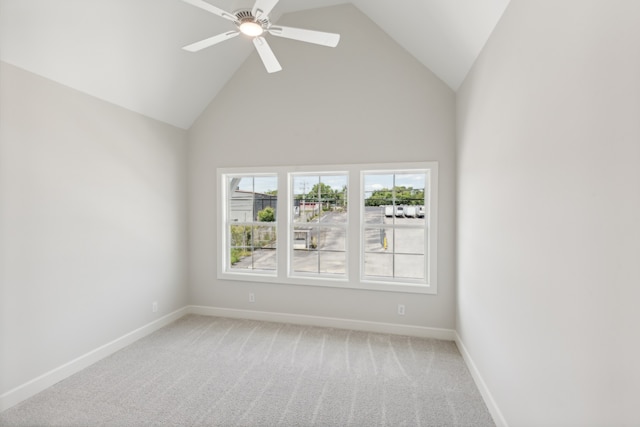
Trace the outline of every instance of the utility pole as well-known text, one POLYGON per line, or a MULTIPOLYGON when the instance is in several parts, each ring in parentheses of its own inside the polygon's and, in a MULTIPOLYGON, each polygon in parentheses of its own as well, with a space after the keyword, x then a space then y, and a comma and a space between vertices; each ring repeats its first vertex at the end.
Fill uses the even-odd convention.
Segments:
POLYGON ((306 208, 305 204, 306 186, 306 181, 302 181, 302 202, 300 208, 300 212, 301 220, 302 222, 306 222, 306 208))

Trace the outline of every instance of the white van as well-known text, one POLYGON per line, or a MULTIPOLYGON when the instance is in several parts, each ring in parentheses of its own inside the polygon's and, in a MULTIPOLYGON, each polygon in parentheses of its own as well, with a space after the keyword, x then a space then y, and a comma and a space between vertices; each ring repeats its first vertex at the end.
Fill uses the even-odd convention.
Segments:
POLYGON ((394 213, 396 217, 403 217, 404 215, 404 206, 395 206, 395 208, 394 213))
POLYGON ((404 215, 405 217, 414 218, 416 217, 418 212, 418 208, 417 206, 409 205, 404 209, 404 215))
POLYGON ((384 213, 385 217, 391 217, 394 215, 394 211, 393 206, 385 206, 384 209, 384 213))

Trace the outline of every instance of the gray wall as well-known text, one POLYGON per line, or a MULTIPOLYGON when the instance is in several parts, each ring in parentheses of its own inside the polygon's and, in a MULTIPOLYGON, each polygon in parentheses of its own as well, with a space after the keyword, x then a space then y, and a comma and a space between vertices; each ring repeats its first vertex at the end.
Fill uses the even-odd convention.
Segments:
POLYGON ((638 424, 640 341, 638 337, 640 285, 640 1, 598 0, 533 1, 513 0, 458 94, 458 215, 459 233, 457 329, 509 426, 621 426, 638 424))
POLYGON ((1 62, 0 72, 0 395, 187 304, 186 271, 186 132, 117 107, 1 62), (159 312, 151 313, 151 301, 159 301, 159 312))
POLYGON ((286 15, 278 23, 341 33, 342 38, 338 47, 333 49, 273 37, 268 40, 284 69, 278 73, 267 75, 256 54, 252 54, 192 127, 189 136, 190 240, 190 302, 196 304, 228 308, 248 309, 446 328, 454 328, 455 126, 455 95, 447 86, 399 46, 352 5, 333 7, 286 15), (438 295, 423 295, 313 287, 219 281, 216 276, 217 236, 216 199, 216 167, 419 161, 434 160, 440 163, 438 295), (395 310, 399 302, 406 304, 406 316, 398 317, 395 310), (256 293, 256 304, 248 304, 248 291, 256 293))

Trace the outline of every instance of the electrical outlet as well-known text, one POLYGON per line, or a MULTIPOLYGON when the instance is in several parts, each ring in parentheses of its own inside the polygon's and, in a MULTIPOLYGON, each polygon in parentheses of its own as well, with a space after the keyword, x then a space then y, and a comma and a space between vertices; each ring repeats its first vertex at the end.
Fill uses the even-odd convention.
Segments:
POLYGON ((405 305, 401 304, 398 304, 398 315, 405 315, 405 305))
POLYGON ((249 301, 250 303, 254 303, 255 301, 255 294, 253 293, 249 293, 249 301))
POLYGON ((158 302, 156 301, 155 300, 152 304, 152 312, 155 313, 158 311, 158 302))

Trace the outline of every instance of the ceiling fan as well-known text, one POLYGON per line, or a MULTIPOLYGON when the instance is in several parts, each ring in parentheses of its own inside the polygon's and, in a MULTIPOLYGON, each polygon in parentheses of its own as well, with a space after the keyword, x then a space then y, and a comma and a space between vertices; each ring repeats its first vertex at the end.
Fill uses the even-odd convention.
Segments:
POLYGON ((272 25, 268 16, 279 0, 256 0, 252 9, 242 9, 232 13, 227 12, 202 0, 182 0, 187 3, 205 10, 232 22, 236 25, 237 30, 225 32, 183 47, 185 51, 196 52, 237 36, 241 33, 253 38, 253 43, 266 69, 270 73, 282 70, 282 68, 263 35, 268 33, 274 36, 307 42, 330 47, 336 47, 340 38, 339 34, 289 27, 272 25))

